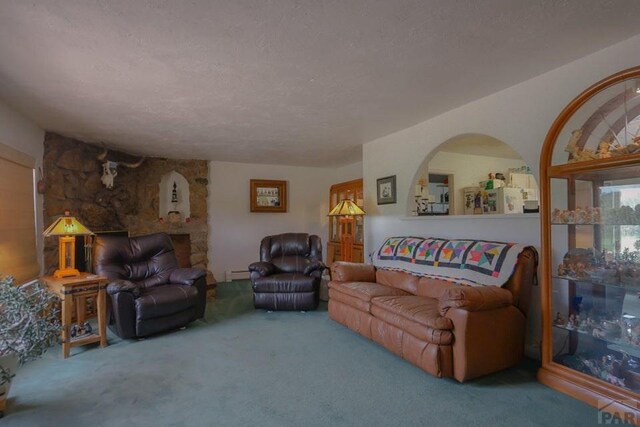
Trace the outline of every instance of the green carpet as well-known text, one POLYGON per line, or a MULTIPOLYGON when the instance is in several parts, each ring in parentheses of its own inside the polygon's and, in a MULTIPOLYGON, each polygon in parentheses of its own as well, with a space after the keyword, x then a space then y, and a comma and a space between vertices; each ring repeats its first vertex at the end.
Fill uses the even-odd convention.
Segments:
POLYGON ((124 341, 110 335, 110 346, 104 349, 92 346, 72 349, 72 357, 64 361, 55 347, 43 358, 27 365, 20 370, 12 388, 5 418, 0 421, 1 426, 354 426, 362 425, 373 426, 582 426, 597 425, 597 411, 591 407, 537 383, 535 379, 536 364, 529 360, 516 368, 464 384, 448 379, 434 378, 379 346, 329 319, 325 303, 315 313, 254 311, 248 281, 219 284, 218 299, 207 308, 206 322, 196 321, 186 329, 138 341, 124 341))

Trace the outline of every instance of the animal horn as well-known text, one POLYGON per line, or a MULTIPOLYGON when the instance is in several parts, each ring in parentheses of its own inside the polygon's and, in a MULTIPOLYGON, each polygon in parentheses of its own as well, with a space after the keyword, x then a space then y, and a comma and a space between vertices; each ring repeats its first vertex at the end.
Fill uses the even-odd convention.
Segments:
POLYGON ((130 168, 136 168, 140 166, 142 164, 146 157, 142 157, 138 162, 134 163, 132 163, 118 162, 118 165, 124 166, 130 168))

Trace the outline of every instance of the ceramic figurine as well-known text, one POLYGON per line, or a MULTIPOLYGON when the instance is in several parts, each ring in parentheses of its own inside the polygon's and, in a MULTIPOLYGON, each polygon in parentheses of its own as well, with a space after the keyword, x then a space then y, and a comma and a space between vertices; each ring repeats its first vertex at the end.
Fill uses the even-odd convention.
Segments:
POLYGON ((584 210, 578 207, 575 211, 575 223, 578 224, 584 224, 588 223, 586 210, 584 210))
POLYGON ((601 223, 601 208, 599 207, 594 207, 592 210, 592 221, 594 224, 598 224, 601 223))
POLYGON ((551 222, 554 223, 562 223, 562 218, 561 216, 562 212, 560 209, 556 208, 552 211, 551 218, 551 222))
POLYGON ((608 141, 603 139, 599 144, 596 153, 599 159, 609 158, 613 156, 613 149, 612 144, 608 141))
POLYGON ((558 325, 562 326, 566 324, 566 320, 565 319, 560 313, 561 312, 557 312, 553 322, 554 325, 558 325))
POLYGON ((597 159, 598 155, 591 149, 587 149, 579 147, 577 143, 582 135, 582 129, 578 129, 573 131, 569 141, 565 149, 570 155, 568 162, 570 163, 597 159))

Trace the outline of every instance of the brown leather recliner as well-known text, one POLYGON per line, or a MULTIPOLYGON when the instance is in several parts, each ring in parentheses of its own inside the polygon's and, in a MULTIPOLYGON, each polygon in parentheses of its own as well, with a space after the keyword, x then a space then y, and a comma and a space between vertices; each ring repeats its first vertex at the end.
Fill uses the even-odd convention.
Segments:
POLYGON ((254 307, 270 310, 311 310, 316 309, 319 303, 319 290, 322 273, 326 268, 322 261, 322 250, 321 239, 317 236, 304 233, 287 233, 263 238, 260 247, 260 262, 256 262, 249 265, 250 276, 254 293, 254 307))
POLYGON ((111 280, 107 287, 107 293, 110 298, 110 327, 120 338, 137 338, 180 327, 204 316, 206 301, 206 271, 198 268, 179 268, 170 237, 163 232, 149 235, 130 238, 123 236, 97 236, 93 244, 93 269, 95 273, 111 280))

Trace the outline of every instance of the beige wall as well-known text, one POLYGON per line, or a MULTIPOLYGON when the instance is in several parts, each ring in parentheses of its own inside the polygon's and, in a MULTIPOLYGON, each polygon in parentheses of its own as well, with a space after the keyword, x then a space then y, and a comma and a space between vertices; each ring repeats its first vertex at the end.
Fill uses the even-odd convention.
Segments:
POLYGON ((209 267, 218 281, 224 281, 226 270, 246 270, 250 263, 259 260, 259 243, 264 236, 288 232, 303 232, 320 235, 323 243, 323 255, 326 256, 326 242, 328 235, 329 188, 333 184, 362 177, 362 163, 334 168, 321 168, 223 162, 212 161, 209 165, 209 267), (249 179, 271 179, 288 181, 288 213, 251 213, 249 203, 249 179))

